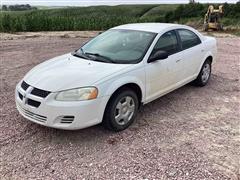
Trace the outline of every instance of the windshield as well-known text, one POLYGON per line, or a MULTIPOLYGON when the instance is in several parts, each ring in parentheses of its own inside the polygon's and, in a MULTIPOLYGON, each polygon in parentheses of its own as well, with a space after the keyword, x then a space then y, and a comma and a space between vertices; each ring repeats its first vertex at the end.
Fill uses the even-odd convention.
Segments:
POLYGON ((82 56, 89 57, 88 59, 111 63, 137 63, 141 61, 152 42, 156 35, 155 33, 141 31, 129 30, 125 30, 113 29, 105 32, 96 37, 87 43, 82 47, 76 53, 82 56))

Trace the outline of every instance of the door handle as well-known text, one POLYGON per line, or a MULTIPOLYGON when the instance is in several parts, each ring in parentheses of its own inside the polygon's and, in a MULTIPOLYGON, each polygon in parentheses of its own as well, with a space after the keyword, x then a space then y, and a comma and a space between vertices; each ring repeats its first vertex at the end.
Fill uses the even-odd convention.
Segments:
POLYGON ((206 50, 202 49, 201 52, 204 52, 206 50))
POLYGON ((182 59, 178 59, 177 61, 176 59, 176 63, 180 62, 182 59))

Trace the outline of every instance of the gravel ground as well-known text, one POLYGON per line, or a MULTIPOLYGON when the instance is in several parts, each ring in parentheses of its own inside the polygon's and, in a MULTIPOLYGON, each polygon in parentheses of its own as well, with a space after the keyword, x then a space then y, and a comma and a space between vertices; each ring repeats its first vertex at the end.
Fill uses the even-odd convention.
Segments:
POLYGON ((187 85, 145 106, 141 109, 136 121, 130 128, 122 132, 114 133, 103 129, 100 125, 83 130, 73 131, 66 131, 53 129, 34 124, 20 116, 15 107, 14 96, 15 85, 30 69, 39 63, 52 57, 66 53, 75 49, 88 38, 80 37, 63 36, 59 37, 49 36, 32 36, 24 38, 5 38, 0 40, 1 44, 0 54, 1 58, 1 66, 0 73, 1 81, 0 96, 1 100, 0 129, 0 179, 236 179, 240 179, 240 119, 240 88, 239 84, 240 66, 240 38, 234 37, 227 37, 217 38, 219 52, 217 60, 213 67, 213 75, 207 87, 199 88, 187 85))

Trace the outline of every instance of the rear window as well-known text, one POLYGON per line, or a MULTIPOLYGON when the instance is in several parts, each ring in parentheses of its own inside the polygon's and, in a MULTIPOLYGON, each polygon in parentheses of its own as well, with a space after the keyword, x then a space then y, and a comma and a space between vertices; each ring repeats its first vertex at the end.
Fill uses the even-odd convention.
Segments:
POLYGON ((201 43, 201 41, 197 35, 193 32, 189 30, 181 29, 179 30, 178 31, 181 41, 182 45, 182 48, 183 50, 186 49, 193 47, 201 43))

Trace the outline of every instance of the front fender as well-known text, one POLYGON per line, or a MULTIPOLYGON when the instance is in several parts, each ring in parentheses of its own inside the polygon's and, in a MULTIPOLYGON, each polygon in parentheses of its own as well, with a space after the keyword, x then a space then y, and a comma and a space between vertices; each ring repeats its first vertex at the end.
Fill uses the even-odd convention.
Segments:
POLYGON ((97 86, 99 89, 99 96, 107 96, 111 97, 111 96, 116 90, 125 85, 131 83, 133 83, 139 86, 141 90, 142 94, 142 100, 140 101, 144 101, 145 97, 145 85, 144 87, 145 81, 145 73, 142 68, 125 74, 118 75, 102 83, 97 85, 97 86))

